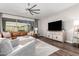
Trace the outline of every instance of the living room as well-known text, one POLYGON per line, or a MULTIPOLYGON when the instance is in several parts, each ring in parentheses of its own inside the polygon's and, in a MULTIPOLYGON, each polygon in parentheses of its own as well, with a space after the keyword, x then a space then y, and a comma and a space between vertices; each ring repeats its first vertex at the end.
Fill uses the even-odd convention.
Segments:
POLYGON ((0 3, 0 56, 79 56, 79 39, 78 41, 79 37, 78 38, 79 31, 79 16, 78 18, 79 12, 78 13, 79 9, 79 4, 77 3, 0 3))

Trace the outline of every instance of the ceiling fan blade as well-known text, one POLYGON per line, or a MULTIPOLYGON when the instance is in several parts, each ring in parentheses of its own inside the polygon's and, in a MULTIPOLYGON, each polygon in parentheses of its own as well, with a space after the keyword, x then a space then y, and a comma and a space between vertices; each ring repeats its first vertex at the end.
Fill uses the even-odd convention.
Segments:
POLYGON ((30 9, 33 11, 40 11, 40 9, 30 9))
POLYGON ((33 15, 32 11, 29 10, 30 14, 33 15))
POLYGON ((31 9, 37 6, 36 4, 34 5, 30 8, 31 9))
POLYGON ((40 13, 36 12, 32 11, 32 13, 38 14, 40 13))

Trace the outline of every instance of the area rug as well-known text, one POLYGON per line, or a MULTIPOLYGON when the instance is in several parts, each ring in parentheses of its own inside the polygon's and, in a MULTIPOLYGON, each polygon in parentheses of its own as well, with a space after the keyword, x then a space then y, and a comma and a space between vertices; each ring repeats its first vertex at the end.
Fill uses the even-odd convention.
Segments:
POLYGON ((49 56, 49 55, 54 53, 55 52, 59 50, 60 49, 47 43, 38 39, 35 40, 37 40, 35 53, 36 56, 49 56))

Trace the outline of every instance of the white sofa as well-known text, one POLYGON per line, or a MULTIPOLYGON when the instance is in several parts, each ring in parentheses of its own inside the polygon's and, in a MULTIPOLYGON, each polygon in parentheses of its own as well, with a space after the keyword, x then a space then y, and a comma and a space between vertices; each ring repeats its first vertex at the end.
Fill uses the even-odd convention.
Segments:
POLYGON ((12 43, 10 39, 7 39, 5 38, 0 41, 0 55, 13 56, 34 56, 35 54, 35 42, 36 42, 35 38, 31 37, 25 38, 27 37, 20 37, 16 39, 18 39, 18 40, 14 40, 12 41, 15 43, 12 43), (19 39, 20 40, 19 43, 19 44, 20 45, 14 44, 18 42, 19 39), (21 40, 22 38, 24 40, 21 40), (22 45, 21 43, 22 41, 22 45), (13 48, 13 46, 14 46, 14 47, 13 48), (6 48, 7 48, 7 49, 6 50, 6 48), (16 41, 17 41, 17 42, 16 42, 16 41))

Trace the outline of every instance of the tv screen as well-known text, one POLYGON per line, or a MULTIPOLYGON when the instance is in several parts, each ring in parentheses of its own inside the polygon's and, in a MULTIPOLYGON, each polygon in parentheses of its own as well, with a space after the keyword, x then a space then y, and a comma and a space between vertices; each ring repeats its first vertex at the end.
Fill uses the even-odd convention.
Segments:
POLYGON ((48 23, 48 30, 51 31, 61 31, 62 29, 62 20, 57 21, 48 23))

